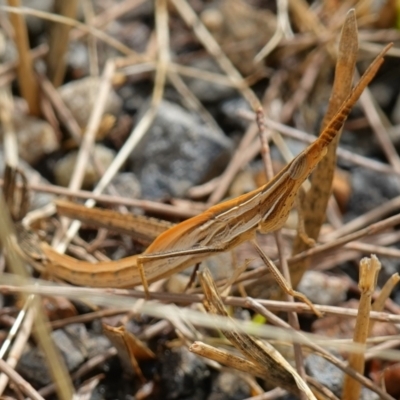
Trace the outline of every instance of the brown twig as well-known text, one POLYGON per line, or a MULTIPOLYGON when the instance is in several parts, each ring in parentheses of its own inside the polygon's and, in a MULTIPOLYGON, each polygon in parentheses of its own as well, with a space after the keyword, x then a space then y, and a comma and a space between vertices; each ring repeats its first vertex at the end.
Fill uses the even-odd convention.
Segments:
MULTIPOLYGON (((22 96, 24 97, 28 104, 29 110, 32 115, 39 116, 41 112, 40 107, 38 85, 34 75, 26 24, 22 16, 17 14, 11 14, 10 19, 14 29, 15 42, 18 49, 19 61, 17 68, 18 79, 22 96)), ((20 7, 20 0, 8 0, 8 5, 18 8, 20 7)))
MULTIPOLYGON (((361 292, 360 302, 356 321, 356 325, 354 329, 353 342, 358 343, 365 344, 369 333, 369 316, 371 308, 371 298, 372 294, 375 289, 376 283, 381 266, 381 264, 376 256, 372 255, 371 258, 365 258, 360 261, 360 272, 359 285, 361 292)), ((361 387, 359 383, 352 378, 346 375, 344 380, 342 400, 351 400, 359 398, 361 391, 361 387)), ((349 366, 361 374, 364 373, 364 353, 359 353, 357 354, 350 354, 349 359, 349 366)))
MULTIPOLYGON (((5 294, 24 293, 40 293, 46 295, 70 297, 91 297, 96 304, 106 306, 112 304, 124 304, 123 309, 128 303, 127 296, 134 298, 142 299, 146 298, 146 294, 142 291, 130 289, 103 289, 76 287, 57 285, 47 285, 42 282, 40 286, 31 285, 21 286, 17 286, 13 284, 6 284, 0 285, 0 291, 5 294), (120 303, 113 296, 121 296, 120 303)), ((177 294, 161 292, 150 292, 150 299, 168 303, 184 304, 199 303, 203 301, 203 296, 198 294, 177 294)), ((257 299, 257 301, 265 307, 273 311, 281 311, 285 312, 292 311, 309 314, 312 312, 307 304, 297 302, 291 303, 280 301, 257 299)), ((353 318, 357 316, 357 310, 342 307, 318 305, 314 305, 320 312, 328 315, 336 315, 353 318)), ((400 323, 400 315, 382 312, 371 312, 370 319, 383 322, 400 323)), ((241 297, 229 296, 223 299, 224 304, 234 306, 246 308, 246 300, 241 297)), ((10 275, 4 274, 4 282, 16 282, 10 275)))
MULTIPOLYGON (((56 88, 62 84, 64 78, 66 66, 66 62, 65 58, 68 47, 68 41, 70 26, 63 24, 52 22, 50 25, 48 39, 49 37, 49 51, 46 57, 47 68, 47 72, 50 80, 56 88)), ((54 4, 54 12, 59 15, 69 18, 74 18, 77 10, 77 0, 72 0, 66 1, 60 0, 56 0, 54 4)))

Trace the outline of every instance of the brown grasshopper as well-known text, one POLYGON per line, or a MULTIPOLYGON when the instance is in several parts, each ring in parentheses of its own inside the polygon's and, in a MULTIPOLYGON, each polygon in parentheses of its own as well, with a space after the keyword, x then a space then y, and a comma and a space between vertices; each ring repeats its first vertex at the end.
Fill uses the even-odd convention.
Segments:
POLYGON ((328 146, 341 129, 352 108, 364 89, 370 82, 383 62, 383 57, 392 45, 388 45, 376 58, 318 138, 296 157, 269 182, 256 190, 216 205, 200 214, 166 230, 158 236, 142 254, 129 257, 117 261, 101 262, 95 265, 60 254, 44 244, 43 250, 48 260, 48 269, 56 276, 75 284, 102 287, 131 287, 142 283, 147 291, 149 283, 165 278, 190 266, 199 263, 213 254, 227 251, 248 240, 254 240, 256 232, 267 233, 277 230, 284 224, 300 187, 326 153, 328 146))

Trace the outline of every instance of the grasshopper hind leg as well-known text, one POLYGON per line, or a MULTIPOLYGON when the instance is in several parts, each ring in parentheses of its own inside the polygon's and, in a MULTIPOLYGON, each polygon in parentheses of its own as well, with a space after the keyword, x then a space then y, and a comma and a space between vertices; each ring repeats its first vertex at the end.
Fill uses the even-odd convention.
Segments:
POLYGON ((140 257, 138 258, 137 267, 138 267, 141 280, 144 290, 146 299, 149 299, 150 297, 149 287, 147 279, 145 273, 143 262, 140 257))

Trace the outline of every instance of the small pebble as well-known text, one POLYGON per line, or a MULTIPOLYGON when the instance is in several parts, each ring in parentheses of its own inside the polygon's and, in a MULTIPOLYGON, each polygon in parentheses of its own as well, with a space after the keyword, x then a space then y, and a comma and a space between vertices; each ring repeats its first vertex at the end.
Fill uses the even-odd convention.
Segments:
MULTIPOLYGON (((75 167, 78 153, 77 151, 73 151, 58 160, 55 165, 54 172, 56 183, 61 186, 67 187, 70 181, 71 175, 75 167)), ((100 144, 94 145, 94 155, 97 161, 105 171, 109 167, 115 156, 115 152, 112 150, 100 144)), ((100 177, 90 161, 90 160, 87 161, 82 187, 88 189, 93 187, 100 177)))
POLYGON ((225 118, 224 123, 232 125, 233 129, 240 127, 243 130, 249 126, 250 122, 246 119, 242 118, 238 114, 241 110, 252 111, 248 103, 244 98, 240 97, 236 97, 234 98, 230 98, 222 102, 220 108, 222 113, 225 118))
POLYGON ((346 299, 347 293, 350 286, 350 280, 344 277, 331 276, 327 274, 317 271, 307 271, 304 275, 297 288, 302 293, 306 295, 311 302, 324 305, 337 305, 346 299))
POLYGON ((125 172, 117 174, 112 180, 112 183, 120 196, 125 197, 132 199, 137 199, 141 197, 141 188, 140 183, 134 173, 130 172, 125 172))
MULTIPOLYGON (((104 353, 110 346, 110 342, 102 335, 94 334, 87 330, 84 324, 72 324, 62 329, 58 329, 52 332, 51 336, 57 348, 63 357, 69 371, 75 370, 87 359, 104 353)), ((43 386, 51 383, 52 378, 48 370, 46 362, 42 352, 38 347, 33 347, 24 352, 19 361, 17 367, 17 371, 28 380, 35 382, 38 386, 43 386)))
MULTIPOLYGON (((101 78, 95 77, 88 77, 73 81, 72 81, 58 88, 59 93, 62 99, 71 112, 80 127, 83 129, 87 126, 93 108, 98 100, 98 94, 99 86, 101 82, 101 78)), ((106 104, 104 108, 104 114, 110 114, 116 116, 120 113, 122 106, 122 101, 115 91, 111 89, 107 98, 106 104)))
POLYGON ((67 366, 68 370, 73 370, 83 363, 86 358, 86 352, 82 352, 82 349, 79 342, 75 339, 70 337, 63 329, 58 329, 53 331, 51 335, 58 349, 62 354, 67 366))
MULTIPOLYGON (((56 135, 51 125, 43 120, 19 112, 13 115, 12 121, 16 134, 18 145, 19 156, 30 165, 34 165, 40 161, 45 156, 59 149, 59 143, 56 135)), ((3 135, 1 127, 1 135, 3 135)))

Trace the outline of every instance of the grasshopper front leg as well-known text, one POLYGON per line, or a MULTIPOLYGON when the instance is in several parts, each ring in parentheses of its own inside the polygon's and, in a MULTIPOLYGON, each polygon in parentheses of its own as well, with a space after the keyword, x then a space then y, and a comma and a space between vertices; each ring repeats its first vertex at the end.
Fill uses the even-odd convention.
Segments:
POLYGON ((280 288, 286 293, 302 301, 307 304, 314 313, 319 317, 323 316, 321 312, 317 310, 311 301, 303 294, 294 290, 278 269, 274 264, 264 252, 254 239, 252 242, 264 264, 267 266, 274 277, 280 288))
MULTIPOLYGON (((173 263, 172 261, 170 268, 173 269, 177 268, 187 260, 182 260, 182 257, 189 256, 202 256, 201 259, 205 258, 212 253, 219 253, 227 251, 233 247, 231 242, 221 242, 212 246, 199 246, 184 250, 169 251, 157 253, 144 254, 138 257, 137 265, 140 274, 143 287, 147 298, 149 298, 149 289, 144 267, 144 263, 149 263, 153 261, 172 258, 177 258, 173 263)), ((308 304, 316 315, 321 316, 321 314, 308 299, 306 296, 292 289, 288 283, 276 267, 259 246, 253 237, 251 240, 264 263, 269 267, 275 279, 282 290, 308 304)), ((196 259, 193 264, 202 260, 196 259)))
MULTIPOLYGON (((146 296, 149 297, 149 289, 144 267, 144 264, 157 260, 167 259, 172 258, 176 258, 175 262, 171 263, 171 269, 174 269, 180 266, 183 262, 178 259, 187 256, 196 256, 207 255, 210 253, 214 253, 223 252, 230 249, 230 244, 220 243, 222 244, 211 246, 200 246, 191 248, 186 250, 166 251, 167 252, 153 253, 140 255, 137 260, 137 265, 146 296)), ((198 260, 193 263, 200 262, 198 260)), ((203 257, 206 258, 207 256, 203 257)))

